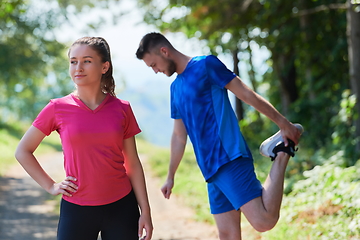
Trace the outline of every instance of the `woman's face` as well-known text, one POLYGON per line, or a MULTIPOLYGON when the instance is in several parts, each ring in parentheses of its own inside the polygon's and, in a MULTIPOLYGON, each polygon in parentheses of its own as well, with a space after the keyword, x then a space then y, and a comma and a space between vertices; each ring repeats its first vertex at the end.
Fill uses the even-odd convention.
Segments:
POLYGON ((78 44, 71 47, 69 54, 69 59, 70 63, 69 70, 70 75, 75 84, 79 87, 88 86, 98 86, 100 87, 102 75, 106 73, 109 67, 109 62, 102 63, 101 58, 95 50, 88 46, 83 44, 78 44))

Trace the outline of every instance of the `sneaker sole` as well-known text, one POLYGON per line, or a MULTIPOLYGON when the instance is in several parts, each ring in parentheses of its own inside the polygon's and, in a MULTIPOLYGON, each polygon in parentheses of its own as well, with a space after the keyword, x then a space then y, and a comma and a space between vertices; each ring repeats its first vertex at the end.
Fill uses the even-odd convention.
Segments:
MULTIPOLYGON (((283 142, 283 139, 281 135, 280 131, 279 131, 264 141, 260 146, 260 154, 266 157, 275 157, 275 154, 271 151, 268 150, 270 149, 274 149, 276 145, 277 145, 282 142, 283 142)), ((301 124, 295 123, 297 124, 293 124, 301 131, 301 135, 302 134, 304 130, 301 124)))

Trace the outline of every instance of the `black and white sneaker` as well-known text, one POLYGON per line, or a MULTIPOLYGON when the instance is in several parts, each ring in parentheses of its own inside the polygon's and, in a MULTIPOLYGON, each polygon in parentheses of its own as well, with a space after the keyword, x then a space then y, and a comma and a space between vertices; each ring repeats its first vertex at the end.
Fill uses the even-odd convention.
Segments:
MULTIPOLYGON (((296 151, 294 142, 289 139, 288 140, 288 145, 286 148, 283 139, 281 135, 280 131, 279 131, 267 139, 261 144, 260 148, 260 152, 263 156, 268 157, 270 157, 272 161, 276 158, 278 152, 284 152, 288 154, 293 157, 294 157, 296 151)), ((304 130, 301 124, 293 124, 300 130, 301 134, 302 134, 304 130)))

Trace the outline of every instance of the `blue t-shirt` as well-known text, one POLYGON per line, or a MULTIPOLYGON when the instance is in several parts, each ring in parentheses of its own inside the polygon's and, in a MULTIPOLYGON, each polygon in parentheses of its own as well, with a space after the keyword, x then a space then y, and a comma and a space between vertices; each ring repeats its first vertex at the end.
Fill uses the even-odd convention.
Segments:
POLYGON ((179 74, 171 85, 171 117, 174 119, 182 119, 192 143, 198 164, 206 181, 216 173, 221 166, 241 156, 246 157, 252 157, 247 145, 241 133, 236 116, 232 108, 228 97, 228 93, 225 87, 236 75, 231 71, 215 56, 211 55, 207 56, 200 56, 192 58, 183 72, 179 74))

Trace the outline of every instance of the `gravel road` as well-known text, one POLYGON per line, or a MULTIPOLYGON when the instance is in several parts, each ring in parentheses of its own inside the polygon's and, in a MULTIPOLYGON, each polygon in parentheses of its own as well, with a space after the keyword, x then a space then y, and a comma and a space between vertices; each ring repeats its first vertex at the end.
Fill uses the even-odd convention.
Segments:
MULTIPOLYGON (((58 217, 56 207, 58 200, 48 194, 33 181, 21 167, 19 164, 15 164, 4 176, 0 177, 0 240, 55 240, 58 217)), ((217 239, 216 227, 208 224, 193 221, 194 212, 189 208, 180 204, 176 196, 172 196, 171 200, 164 199, 160 191, 160 183, 157 178, 153 177, 147 165, 144 157, 142 157, 146 178, 152 213, 154 228, 153 240, 196 240, 200 239, 213 240, 217 239)), ((55 153, 37 157, 44 168, 56 181, 60 181, 64 176, 62 164, 62 153, 55 153)))

